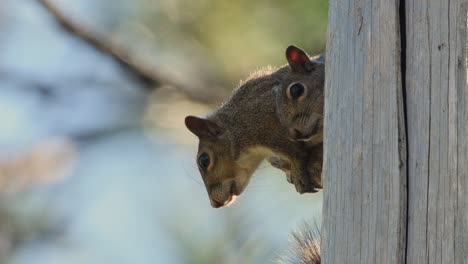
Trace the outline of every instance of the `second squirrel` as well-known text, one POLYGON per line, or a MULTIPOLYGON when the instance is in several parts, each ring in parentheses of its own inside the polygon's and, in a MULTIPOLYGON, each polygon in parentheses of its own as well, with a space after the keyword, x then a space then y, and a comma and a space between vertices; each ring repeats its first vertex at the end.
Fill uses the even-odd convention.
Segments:
MULTIPOLYGON (((289 140, 301 141, 308 146, 309 158, 308 166, 309 174, 313 179, 316 184, 321 186, 321 178, 323 155, 323 124, 324 102, 325 60, 324 56, 318 56, 310 59, 306 52, 296 46, 290 45, 286 50, 286 57, 291 69, 291 80, 275 87, 277 113, 281 124, 287 127, 289 140)), ((286 173, 289 183, 292 177, 288 171, 289 166, 288 161, 276 157, 269 160, 272 165, 282 170, 286 173)))
POLYGON ((288 128, 288 135, 291 140, 297 140, 307 142, 307 145, 315 145, 323 142, 323 123, 324 101, 325 58, 321 56, 310 59, 308 55, 301 49, 292 45, 286 49, 286 57, 291 67, 291 81, 288 83, 284 83, 280 86, 276 87, 276 95, 277 113, 282 124, 288 128))

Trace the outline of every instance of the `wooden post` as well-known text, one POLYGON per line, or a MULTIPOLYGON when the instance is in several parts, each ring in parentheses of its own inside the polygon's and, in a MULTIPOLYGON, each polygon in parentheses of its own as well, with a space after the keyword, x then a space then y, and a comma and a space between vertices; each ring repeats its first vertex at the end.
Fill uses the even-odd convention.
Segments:
POLYGON ((468 89, 466 77, 467 5, 466 0, 330 0, 326 71, 324 190, 324 203, 322 229, 322 263, 468 263, 468 89))
POLYGON ((406 57, 406 96, 408 132, 408 188, 407 259, 408 263, 468 263, 468 138, 468 90, 466 80, 466 0, 412 0, 406 0, 406 36, 407 40, 406 57))

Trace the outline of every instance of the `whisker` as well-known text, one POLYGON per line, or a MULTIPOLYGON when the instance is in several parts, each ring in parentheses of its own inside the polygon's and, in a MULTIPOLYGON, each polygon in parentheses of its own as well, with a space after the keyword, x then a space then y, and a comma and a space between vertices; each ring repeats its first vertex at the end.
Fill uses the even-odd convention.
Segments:
MULTIPOLYGON (((199 185, 203 187, 204 187, 204 184, 200 181, 200 177, 198 177, 194 176, 194 174, 190 172, 188 168, 184 167, 184 169, 186 177, 190 178, 193 181, 199 185)), ((193 168, 192 171, 193 173, 193 168)))

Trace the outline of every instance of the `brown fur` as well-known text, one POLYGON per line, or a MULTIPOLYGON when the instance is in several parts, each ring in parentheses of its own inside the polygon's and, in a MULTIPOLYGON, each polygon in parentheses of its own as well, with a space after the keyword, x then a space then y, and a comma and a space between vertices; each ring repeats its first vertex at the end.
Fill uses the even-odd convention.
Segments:
MULTIPOLYGON (((290 46, 285 53, 290 65, 295 64, 288 80, 281 85, 276 87, 276 104, 278 117, 282 125, 288 128, 287 136, 293 140, 303 141, 308 147, 309 158, 308 165, 309 174, 316 186, 321 186, 321 179, 323 155, 323 123, 324 101, 324 90, 325 68, 323 56, 318 56, 310 60, 308 55, 302 50, 294 46, 290 46), (302 83, 306 90, 306 94, 303 98, 296 100, 288 97, 287 92, 290 85, 296 82, 302 83), (292 50, 301 55, 307 58, 307 61, 299 61, 297 62, 290 58, 289 50, 292 50)), ((281 169, 288 175, 287 167, 289 166, 286 161, 273 160, 272 165, 281 169)))
MULTIPOLYGON (((325 67, 323 57, 319 57, 311 60, 312 68, 311 72, 296 72, 291 75, 291 82, 287 82, 277 89, 276 94, 277 112, 280 120, 283 125, 289 128, 289 133, 293 129, 297 130, 305 138, 309 145, 317 144, 323 142, 323 123, 324 101, 324 91, 325 67), (287 90, 292 81, 299 82, 305 86, 307 90, 307 95, 302 100, 293 100, 287 96, 287 90)), ((292 138, 296 140, 299 138, 292 138)))
POLYGON ((277 91, 292 82, 300 80, 315 86, 317 76, 308 74, 297 74, 287 65, 275 70, 271 68, 254 73, 247 81, 242 82, 239 88, 235 90, 227 102, 205 119, 190 117, 186 118, 186 127, 200 138, 197 157, 206 152, 210 158, 210 164, 206 169, 199 165, 200 171, 213 207, 220 207, 228 204, 244 191, 252 175, 262 160, 274 158, 284 161, 287 166, 282 168, 289 174, 290 181, 294 184, 298 193, 315 192, 321 187, 320 182, 309 174, 310 146, 300 141, 293 141, 288 138, 288 127, 282 124, 280 118, 287 115, 278 114, 278 98, 277 91))

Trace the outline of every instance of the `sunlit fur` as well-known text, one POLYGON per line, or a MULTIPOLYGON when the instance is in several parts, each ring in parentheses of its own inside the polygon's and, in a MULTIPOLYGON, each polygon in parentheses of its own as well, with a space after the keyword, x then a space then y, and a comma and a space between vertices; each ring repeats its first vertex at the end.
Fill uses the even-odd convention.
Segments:
MULTIPOLYGON (((241 164, 236 161, 236 154, 231 150, 230 135, 229 130, 218 138, 200 139, 199 148, 199 153, 205 152, 208 153, 211 158, 211 164, 207 170, 199 169, 211 201, 217 201, 223 203, 231 199, 230 187, 234 181, 236 188, 234 195, 237 196, 243 192, 249 181, 250 177, 261 162, 262 158, 253 156, 249 159, 251 163, 247 164, 241 164)), ((230 202, 234 202, 233 198, 230 202)))
POLYGON ((293 233, 292 235, 293 241, 293 245, 289 250, 286 255, 282 256, 278 262, 281 264, 321 264, 320 245, 320 233, 318 227, 312 227, 309 225, 304 225, 301 230, 293 233))

